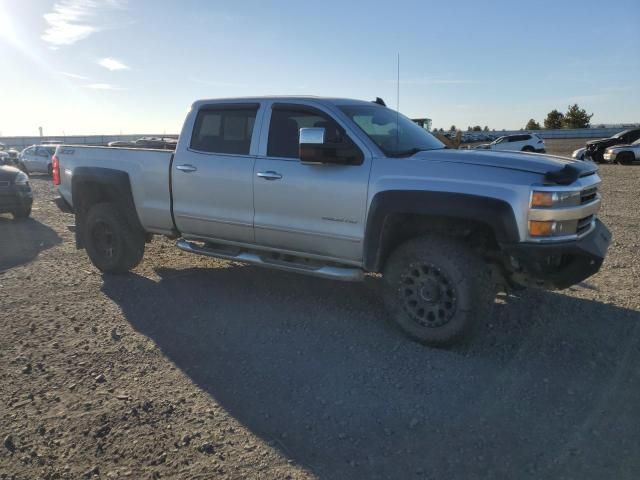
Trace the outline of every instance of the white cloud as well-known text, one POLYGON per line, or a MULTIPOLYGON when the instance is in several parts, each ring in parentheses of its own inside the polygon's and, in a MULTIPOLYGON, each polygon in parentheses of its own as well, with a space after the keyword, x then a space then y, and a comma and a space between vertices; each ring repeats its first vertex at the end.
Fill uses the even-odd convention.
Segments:
POLYGON ((94 84, 89 84, 85 86, 87 88, 97 90, 111 90, 109 91, 123 90, 123 88, 111 84, 105 83, 92 83, 94 84))
POLYGON ((73 44, 88 37, 104 27, 105 11, 124 8, 126 2, 118 0, 59 0, 52 6, 52 11, 43 15, 47 27, 41 38, 53 48, 73 44))
POLYGON ((57 72, 60 74, 73 79, 82 80, 88 80, 89 78, 85 76, 73 73, 60 71, 61 72, 57 72))
POLYGON ((128 70, 131 68, 120 61, 116 59, 107 57, 100 60, 97 63, 103 67, 111 71, 128 70))

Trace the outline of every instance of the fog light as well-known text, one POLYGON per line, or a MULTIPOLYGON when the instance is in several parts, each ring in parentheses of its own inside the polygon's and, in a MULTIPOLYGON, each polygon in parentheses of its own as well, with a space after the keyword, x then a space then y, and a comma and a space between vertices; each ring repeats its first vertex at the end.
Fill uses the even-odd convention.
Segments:
POLYGON ((529 221, 529 234, 536 237, 545 236, 552 236, 554 232, 555 228, 555 221, 529 221))

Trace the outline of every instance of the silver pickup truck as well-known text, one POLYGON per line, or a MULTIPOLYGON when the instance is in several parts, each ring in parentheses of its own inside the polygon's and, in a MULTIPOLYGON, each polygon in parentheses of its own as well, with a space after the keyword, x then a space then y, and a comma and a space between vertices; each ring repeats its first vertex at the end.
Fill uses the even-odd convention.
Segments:
POLYGON ((581 281, 600 270, 610 239, 609 231, 596 217, 600 205, 599 178, 595 164, 544 155, 501 151, 451 150, 406 117, 386 107, 379 98, 376 102, 314 97, 263 97, 196 101, 188 113, 175 153, 167 151, 61 145, 53 156, 53 178, 60 192, 59 206, 76 214, 76 246, 85 248, 94 265, 104 272, 124 272, 134 268, 142 259, 146 244, 155 234, 177 239, 177 247, 189 252, 338 280, 359 281, 368 272, 381 273, 390 317, 408 336, 431 345, 444 345, 457 340, 470 331, 476 320, 489 314, 497 290, 529 286, 562 289, 581 281))

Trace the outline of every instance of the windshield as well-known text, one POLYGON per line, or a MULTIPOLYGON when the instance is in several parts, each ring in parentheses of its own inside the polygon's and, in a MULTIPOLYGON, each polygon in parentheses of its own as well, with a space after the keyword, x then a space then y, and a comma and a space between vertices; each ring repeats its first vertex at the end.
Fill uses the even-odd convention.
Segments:
POLYGON ((445 148, 444 144, 424 129, 403 115, 385 107, 373 105, 354 105, 340 106, 341 110, 388 156, 400 156, 411 155, 419 151, 439 149, 445 148))

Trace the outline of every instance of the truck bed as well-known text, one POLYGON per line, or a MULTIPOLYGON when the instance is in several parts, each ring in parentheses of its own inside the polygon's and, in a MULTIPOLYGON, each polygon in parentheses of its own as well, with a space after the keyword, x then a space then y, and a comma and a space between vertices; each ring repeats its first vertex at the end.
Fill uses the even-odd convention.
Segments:
POLYGON ((68 203, 73 206, 73 199, 71 193, 71 184, 75 168, 108 168, 126 172, 129 176, 132 193, 136 210, 141 223, 148 232, 166 234, 172 232, 174 226, 171 214, 170 171, 173 152, 167 150, 69 145, 60 145, 55 152, 60 164, 60 171, 61 183, 59 187, 59 192, 68 203))

